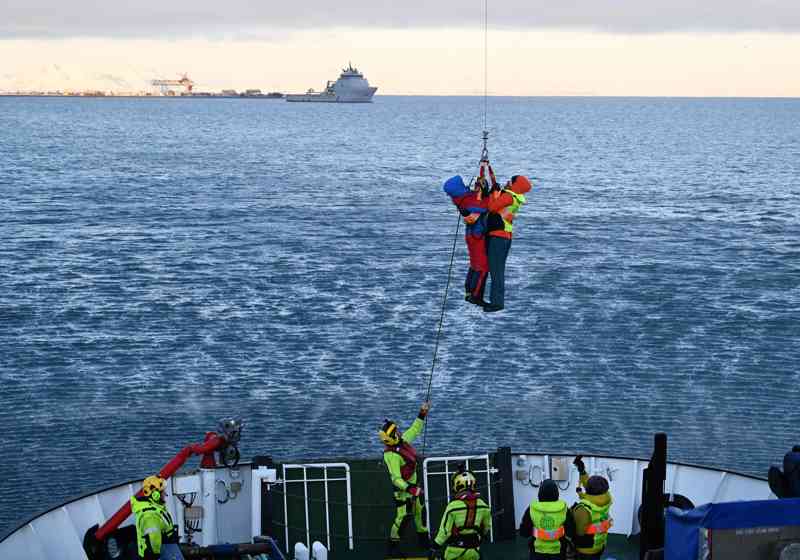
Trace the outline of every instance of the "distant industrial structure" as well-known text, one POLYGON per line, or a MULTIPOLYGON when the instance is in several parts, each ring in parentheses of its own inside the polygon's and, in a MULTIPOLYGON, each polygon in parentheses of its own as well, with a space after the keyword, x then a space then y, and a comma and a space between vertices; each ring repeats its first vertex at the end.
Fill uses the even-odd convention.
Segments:
POLYGON ((220 98, 245 98, 284 99, 284 94, 280 92, 272 92, 264 93, 261 89, 250 88, 238 93, 236 89, 225 89, 220 92, 212 91, 197 91, 195 82, 185 73, 176 79, 157 78, 149 81, 151 89, 147 91, 132 91, 126 92, 110 90, 106 91, 94 89, 78 90, 24 90, 8 91, 0 90, 0 96, 46 96, 69 97, 161 97, 220 98))

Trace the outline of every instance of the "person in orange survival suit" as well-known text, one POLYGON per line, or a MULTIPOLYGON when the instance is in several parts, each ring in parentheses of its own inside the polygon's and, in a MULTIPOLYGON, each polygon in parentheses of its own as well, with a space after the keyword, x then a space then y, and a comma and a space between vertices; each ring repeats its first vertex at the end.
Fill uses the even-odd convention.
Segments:
POLYGON ((486 181, 480 177, 476 183, 476 187, 473 191, 465 184, 461 176, 455 176, 445 181, 443 189, 449 195, 463 217, 466 226, 465 239, 468 251, 470 264, 465 281, 465 300, 476 305, 483 306, 487 303, 483 300, 487 276, 489 272, 489 265, 486 247, 486 216, 488 200, 488 190, 482 189, 486 181))
POLYGON ((516 213, 526 201, 524 194, 531 190, 531 182, 527 177, 520 175, 514 175, 506 184, 504 188, 494 187, 489 196, 487 222, 487 248, 491 281, 491 302, 483 307, 484 312, 501 311, 504 307, 505 266, 511 244, 513 229, 513 221, 516 213))

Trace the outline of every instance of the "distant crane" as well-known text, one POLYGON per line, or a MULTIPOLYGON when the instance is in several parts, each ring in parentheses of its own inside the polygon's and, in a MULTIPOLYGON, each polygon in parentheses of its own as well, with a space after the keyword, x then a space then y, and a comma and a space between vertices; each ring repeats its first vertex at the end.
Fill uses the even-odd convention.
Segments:
POLYGON ((150 82, 153 87, 160 87, 162 95, 171 95, 169 87, 177 86, 181 86, 185 88, 186 93, 191 94, 193 89, 194 83, 188 76, 185 72, 179 80, 159 79, 155 79, 150 82))

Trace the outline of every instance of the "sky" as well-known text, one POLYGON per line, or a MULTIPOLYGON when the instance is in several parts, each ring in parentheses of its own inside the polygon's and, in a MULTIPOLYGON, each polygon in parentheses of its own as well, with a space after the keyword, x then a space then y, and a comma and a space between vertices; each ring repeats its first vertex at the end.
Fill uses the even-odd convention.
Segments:
POLYGON ((150 89, 149 80, 189 74, 200 90, 259 88, 266 91, 300 92, 312 87, 319 90, 351 60, 383 94, 482 95, 485 55, 490 95, 800 96, 800 0, 500 0, 438 0, 429 2, 382 0, 306 0, 302 2, 235 0, 138 0, 134 2, 83 0, 3 0, 0 4, 0 90, 41 89, 92 89, 131 91, 150 89))

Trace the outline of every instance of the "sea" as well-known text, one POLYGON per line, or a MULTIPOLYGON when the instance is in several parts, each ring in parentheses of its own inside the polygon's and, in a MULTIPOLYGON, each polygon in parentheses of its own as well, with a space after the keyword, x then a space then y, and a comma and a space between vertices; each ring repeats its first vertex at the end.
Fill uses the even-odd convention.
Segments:
POLYGON ((425 454, 489 451, 503 445, 525 453, 539 450, 650 457, 654 432, 668 433, 670 459, 763 475, 800 437, 800 99, 544 98, 377 96, 371 105, 296 104, 264 99, 0 98, 0 535, 35 513, 79 494, 152 474, 188 443, 198 442, 225 417, 243 418, 242 456, 271 455, 278 460, 341 457, 380 457, 377 430, 386 417, 408 425, 427 396, 432 400, 425 454), (462 228, 441 183, 457 173, 467 180, 476 174, 485 116, 490 159, 501 181, 520 173, 535 183, 516 219, 507 270, 505 311, 489 314, 463 300, 467 260, 462 228))

